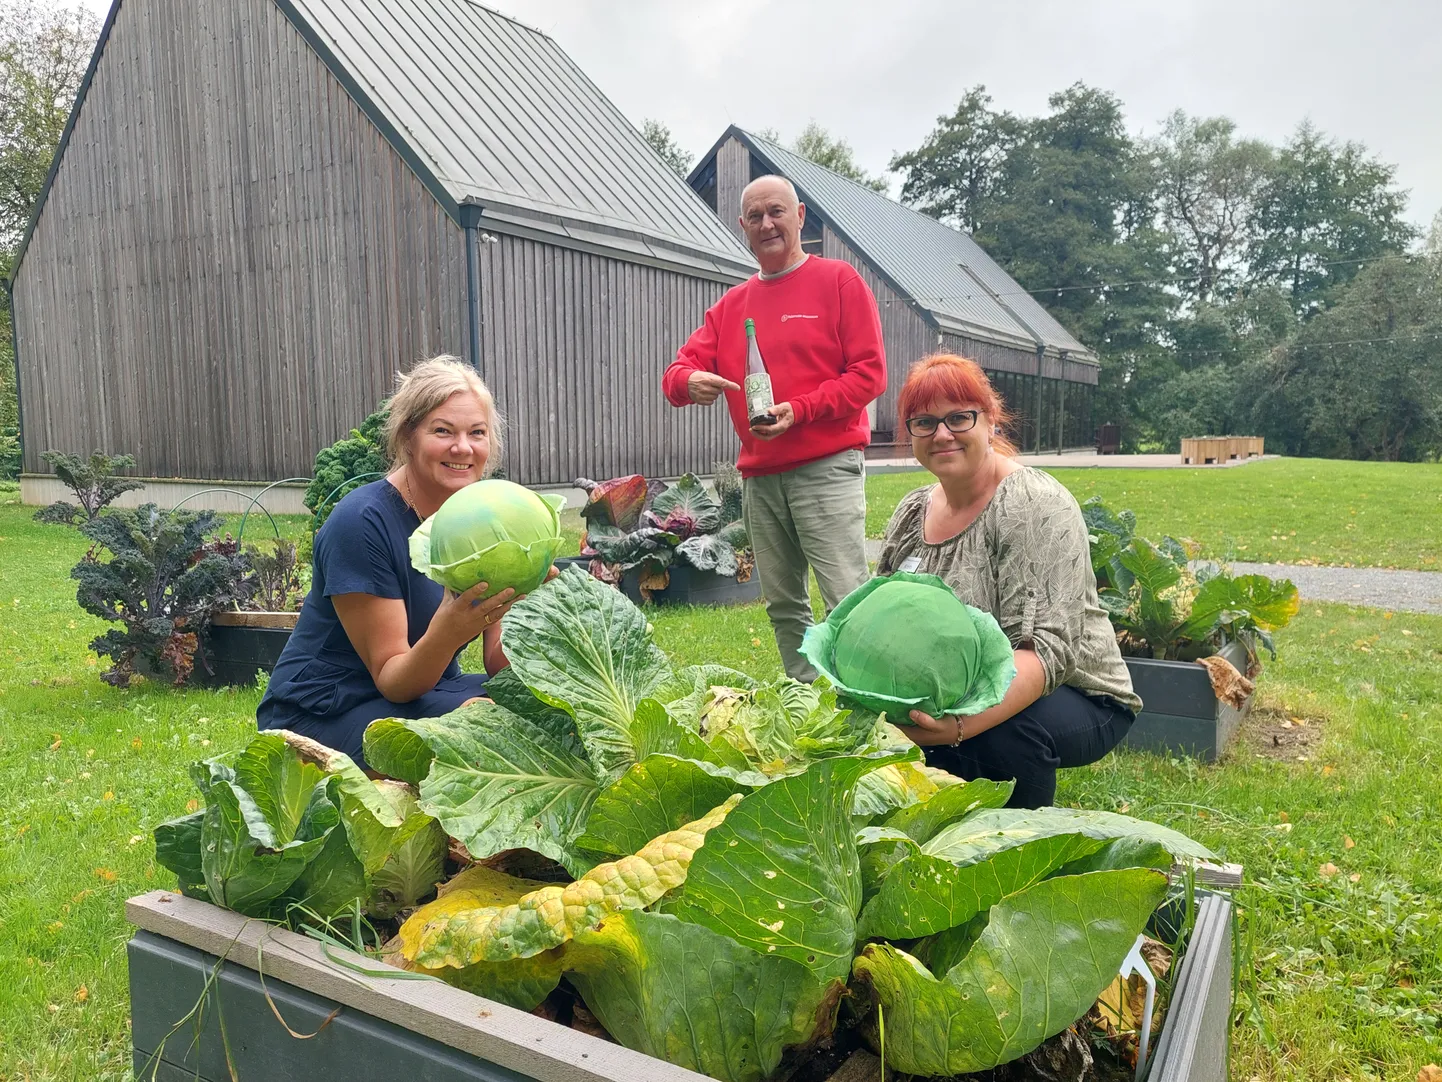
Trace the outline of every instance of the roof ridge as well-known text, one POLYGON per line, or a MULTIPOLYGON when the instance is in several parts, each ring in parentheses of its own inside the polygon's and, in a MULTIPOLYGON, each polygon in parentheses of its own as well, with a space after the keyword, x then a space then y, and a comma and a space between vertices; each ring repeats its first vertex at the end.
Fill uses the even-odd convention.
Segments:
POLYGON ((844 181, 869 194, 880 198, 922 219, 930 224, 973 239, 970 232, 950 225, 909 205, 885 192, 880 192, 850 177, 802 155, 792 149, 756 134, 746 129, 737 129, 755 141, 780 150, 816 168, 822 169, 844 181))
POLYGON ((514 24, 526 30, 536 34, 555 44, 559 45, 551 34, 537 27, 486 3, 482 3, 478 0, 461 0, 461 2, 473 7, 478 8, 514 24))

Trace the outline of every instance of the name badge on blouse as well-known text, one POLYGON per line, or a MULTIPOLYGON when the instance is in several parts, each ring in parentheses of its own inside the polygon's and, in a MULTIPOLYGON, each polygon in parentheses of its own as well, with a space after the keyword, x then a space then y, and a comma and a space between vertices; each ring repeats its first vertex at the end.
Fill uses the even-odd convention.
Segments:
POLYGON ((913 555, 902 560, 898 566, 898 570, 908 573, 913 573, 917 572, 921 564, 921 557, 913 555))

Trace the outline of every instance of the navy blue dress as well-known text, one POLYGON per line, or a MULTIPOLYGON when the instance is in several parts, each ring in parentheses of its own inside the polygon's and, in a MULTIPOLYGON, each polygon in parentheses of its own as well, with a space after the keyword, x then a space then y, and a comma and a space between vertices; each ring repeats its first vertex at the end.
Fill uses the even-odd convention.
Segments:
POLYGON ((363 766, 362 735, 369 722, 386 717, 420 718, 443 715, 484 690, 485 674, 463 674, 454 657, 434 689, 408 703, 392 703, 381 694, 339 620, 331 599, 338 594, 361 593, 404 601, 408 620, 408 642, 413 646, 421 638, 444 597, 444 589, 411 567, 407 541, 421 521, 394 486, 383 478, 353 490, 338 503, 314 540, 313 581, 295 628, 271 676, 256 715, 260 729, 290 729, 343 752, 363 766))

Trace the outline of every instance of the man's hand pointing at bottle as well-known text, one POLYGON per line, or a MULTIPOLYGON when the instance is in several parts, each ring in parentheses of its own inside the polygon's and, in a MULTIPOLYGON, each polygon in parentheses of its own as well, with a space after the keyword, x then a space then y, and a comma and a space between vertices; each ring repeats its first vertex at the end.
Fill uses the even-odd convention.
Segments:
POLYGON ((695 371, 688 377, 687 388, 691 402, 702 405, 711 405, 726 390, 741 390, 739 385, 715 373, 703 371, 695 371))

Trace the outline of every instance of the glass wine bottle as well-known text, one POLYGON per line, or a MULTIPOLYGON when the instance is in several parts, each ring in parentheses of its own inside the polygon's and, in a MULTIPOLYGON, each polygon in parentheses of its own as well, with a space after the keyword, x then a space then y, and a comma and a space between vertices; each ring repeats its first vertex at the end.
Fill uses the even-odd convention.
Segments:
POLYGON ((774 404, 772 385, 756 340, 754 320, 748 317, 744 322, 748 341, 747 370, 744 382, 744 397, 746 402, 749 424, 754 427, 776 424, 776 418, 768 411, 774 404))

